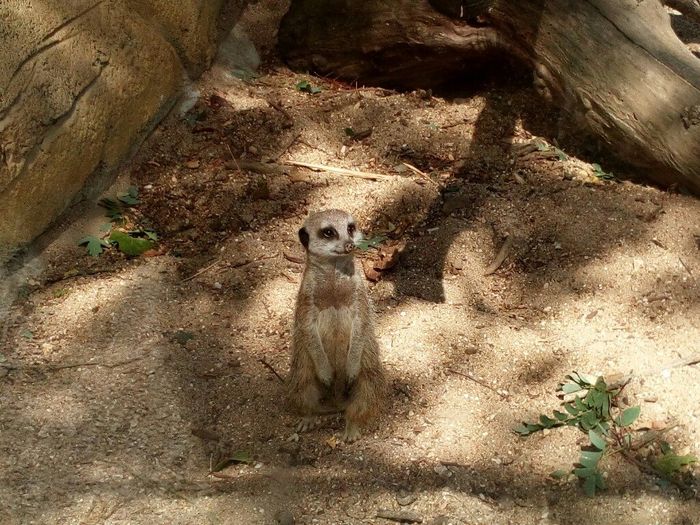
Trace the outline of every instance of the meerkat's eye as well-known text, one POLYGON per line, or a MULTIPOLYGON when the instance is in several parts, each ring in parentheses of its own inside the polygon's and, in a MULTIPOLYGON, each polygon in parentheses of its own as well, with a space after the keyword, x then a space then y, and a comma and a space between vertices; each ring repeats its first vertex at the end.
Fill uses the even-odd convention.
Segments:
POLYGON ((321 230, 321 233, 324 238, 330 239, 336 237, 336 233, 335 229, 331 227, 328 227, 321 230))
POLYGON ((347 228, 348 234, 352 237, 354 234, 356 230, 356 227, 354 223, 352 223, 347 226, 347 228))

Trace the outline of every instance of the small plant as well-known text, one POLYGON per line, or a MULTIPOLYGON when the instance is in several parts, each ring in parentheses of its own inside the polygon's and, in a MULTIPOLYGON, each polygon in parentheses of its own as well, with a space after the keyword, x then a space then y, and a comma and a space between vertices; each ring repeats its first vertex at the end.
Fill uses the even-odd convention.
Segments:
POLYGON ((85 245, 89 255, 95 257, 114 246, 123 253, 129 256, 138 256, 153 248, 158 240, 157 234, 153 231, 140 226, 138 218, 133 209, 140 201, 138 197, 138 188, 130 186, 127 192, 121 193, 114 198, 103 198, 97 204, 105 209, 105 215, 111 221, 101 226, 99 235, 88 235, 78 241, 78 245, 85 245))
MULTIPOLYGON (((661 455, 657 457, 650 467, 651 471, 669 481, 685 466, 698 460, 692 456, 677 456, 665 442, 661 442, 659 432, 649 437, 648 433, 635 440, 637 432, 631 427, 640 415, 640 407, 636 406, 623 409, 618 408, 618 398, 627 383, 607 384, 604 378, 573 372, 559 388, 561 398, 573 395, 562 404, 563 411, 554 409, 552 416, 540 415, 538 422, 523 423, 513 430, 521 436, 526 436, 539 431, 564 426, 575 426, 588 435, 589 445, 583 446, 579 460, 571 472, 583 481, 584 489, 587 495, 592 496, 598 491, 606 488, 605 480, 600 470, 600 464, 603 459, 617 453, 639 465, 632 453, 646 447, 652 447, 657 442, 661 447, 661 455)), ((552 477, 561 478, 568 474, 564 469, 553 472, 552 477)))
POLYGON ((613 172, 605 172, 598 163, 592 164, 593 172, 594 176, 600 180, 609 181, 613 181, 617 180, 613 172))
POLYGON ((298 91, 305 92, 311 94, 319 94, 322 90, 320 87, 312 85, 309 81, 303 80, 296 83, 295 87, 298 91))
POLYGON ((553 151, 559 161, 564 161, 568 159, 568 155, 564 151, 557 147, 551 146, 543 141, 538 140, 534 142, 538 151, 542 152, 546 152, 553 151))
POLYGON ((371 248, 376 248, 383 242, 388 238, 384 235, 375 235, 371 237, 364 237, 359 241, 355 243, 357 248, 362 251, 367 251, 371 248))

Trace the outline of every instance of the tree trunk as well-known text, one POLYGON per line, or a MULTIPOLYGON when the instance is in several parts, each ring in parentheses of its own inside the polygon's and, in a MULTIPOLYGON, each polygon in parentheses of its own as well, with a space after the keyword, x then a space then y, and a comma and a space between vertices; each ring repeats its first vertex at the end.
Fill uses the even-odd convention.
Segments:
POLYGON ((516 57, 532 67, 537 89, 546 98, 561 106, 579 123, 604 140, 618 157, 634 166, 644 169, 649 177, 662 184, 679 184, 700 195, 700 62, 675 35, 664 7, 657 0, 532 0, 517 2, 494 0, 489 7, 483 0, 461 1, 448 0, 294 0, 280 30, 280 51, 292 66, 352 80, 406 87, 422 87, 444 81, 505 53, 516 57))

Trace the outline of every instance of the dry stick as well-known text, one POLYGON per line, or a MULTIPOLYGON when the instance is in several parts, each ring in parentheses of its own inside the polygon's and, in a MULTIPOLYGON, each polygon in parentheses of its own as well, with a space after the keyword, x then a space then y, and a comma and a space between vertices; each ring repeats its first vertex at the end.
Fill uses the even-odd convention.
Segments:
POLYGON ((304 259, 295 256, 287 253, 288 252, 283 252, 283 255, 285 259, 293 263, 298 264, 304 264, 304 259))
POLYGON ((289 160, 284 162, 285 164, 295 166, 304 167, 316 171, 326 171, 333 173, 375 181, 380 180, 389 180, 394 178, 387 175, 369 172, 359 171, 325 165, 289 160))
POLYGON ((691 277, 694 277, 692 272, 688 265, 684 262, 682 258, 678 257, 678 259, 681 264, 687 272, 691 277))
POLYGON ((507 236, 493 263, 489 266, 483 275, 486 276, 490 275, 497 271, 507 257, 511 246, 513 242, 512 236, 508 235, 507 236))
POLYGON ((261 363, 267 368, 283 383, 285 382, 283 377, 268 363, 262 358, 260 358, 259 361, 261 363))
POLYGON ((215 261, 215 262, 204 268, 199 270, 199 271, 192 275, 188 277, 181 280, 181 282, 185 282, 189 281, 193 279, 214 267, 219 264, 220 264, 221 260, 220 258, 215 261))
POLYGON ((662 370, 665 370, 673 368, 677 368, 685 366, 690 366, 695 365, 700 363, 700 354, 695 354, 689 358, 669 363, 662 367, 662 370))
POLYGON ((285 146, 280 149, 279 153, 274 156, 272 160, 278 161, 297 141, 303 134, 300 132, 292 136, 292 138, 285 146))
POLYGON ((439 184, 429 177, 429 175, 409 163, 403 162, 402 164, 411 171, 425 179, 435 186, 439 186, 439 184))
POLYGON ((232 159, 239 173, 242 174, 242 171, 239 164, 238 164, 237 160, 233 154, 233 153, 228 142, 224 142, 232 159))
POLYGON ((135 361, 139 361, 147 356, 139 356, 137 357, 133 357, 124 361, 120 361, 116 363, 97 363, 93 362, 81 363, 73 363, 66 365, 48 366, 47 370, 54 372, 58 370, 63 370, 67 368, 79 368, 85 366, 102 366, 106 368, 115 368, 126 365, 135 361))
POLYGON ((493 387, 487 383, 467 373, 461 372, 457 370, 453 369, 448 369, 448 371, 455 374, 468 379, 482 386, 483 387, 488 389, 497 394, 504 399, 508 399, 508 395, 504 394, 493 387))
POLYGON ((423 523, 422 517, 416 513, 412 511, 396 511, 389 509, 379 509, 376 514, 376 518, 382 518, 384 519, 401 523, 423 523))

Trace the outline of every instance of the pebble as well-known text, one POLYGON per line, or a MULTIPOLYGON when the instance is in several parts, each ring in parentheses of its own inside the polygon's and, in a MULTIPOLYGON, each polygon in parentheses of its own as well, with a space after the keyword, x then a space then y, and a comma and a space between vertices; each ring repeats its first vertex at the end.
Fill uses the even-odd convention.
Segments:
POLYGON ((452 476, 453 474, 451 470, 447 467, 445 465, 439 464, 434 467, 434 472, 440 476, 444 478, 448 478, 452 476))
POLYGON ((294 525, 295 521, 294 517, 290 511, 284 509, 276 511, 275 518, 276 522, 280 525, 294 525))
POLYGON ((406 491, 401 490, 396 497, 397 503, 401 506, 406 506, 411 504, 417 500, 417 496, 406 491))

